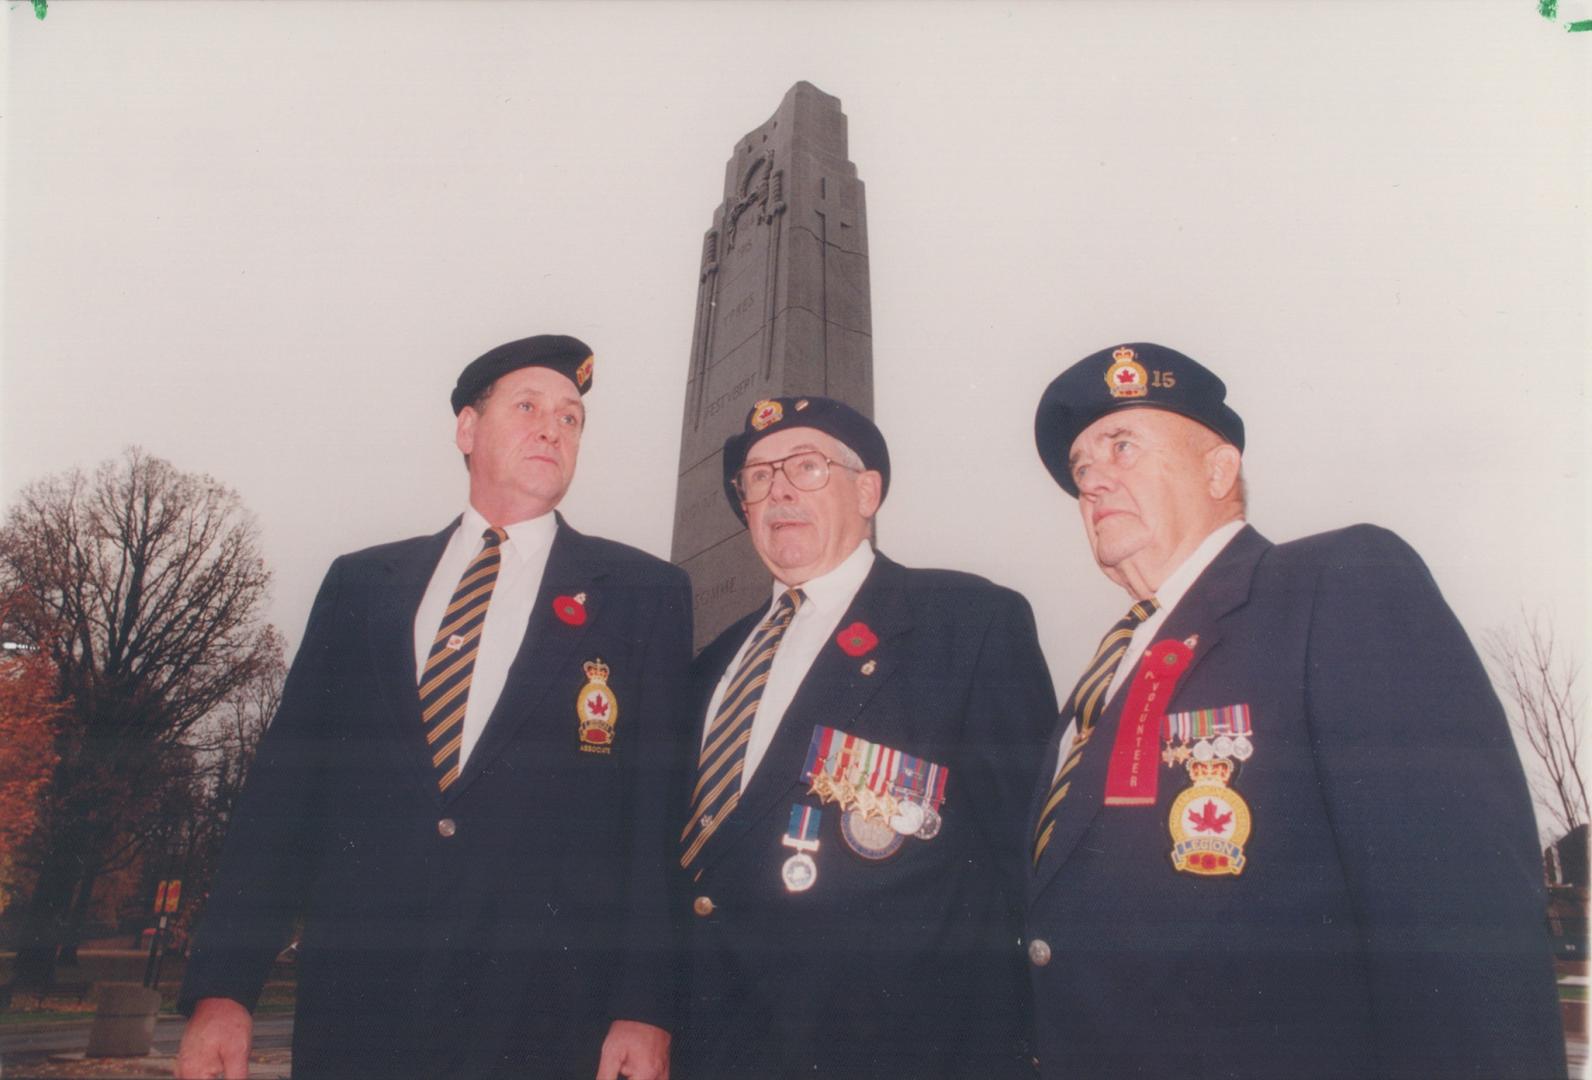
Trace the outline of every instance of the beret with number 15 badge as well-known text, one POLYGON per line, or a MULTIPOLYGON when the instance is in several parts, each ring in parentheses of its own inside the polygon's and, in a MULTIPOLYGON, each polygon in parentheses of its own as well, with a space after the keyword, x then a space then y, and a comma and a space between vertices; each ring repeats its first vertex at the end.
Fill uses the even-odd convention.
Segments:
POLYGON ((1187 355, 1154 343, 1129 343, 1097 351, 1064 371, 1051 382, 1041 399, 1035 418, 1035 435, 1039 456, 1058 484, 1075 498, 1080 494, 1071 476, 1068 459, 1074 441, 1083 430, 1107 413, 1124 408, 1147 407, 1177 413, 1204 425, 1241 451, 1244 447, 1243 419, 1225 402, 1225 385, 1219 377, 1187 355))

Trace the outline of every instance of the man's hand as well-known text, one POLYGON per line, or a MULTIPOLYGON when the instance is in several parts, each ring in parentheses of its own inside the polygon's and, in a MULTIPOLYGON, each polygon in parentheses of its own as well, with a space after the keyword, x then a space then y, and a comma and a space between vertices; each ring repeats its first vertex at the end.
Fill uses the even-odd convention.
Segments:
POLYGON ((214 1077, 223 1077, 227 1080, 248 1080, 248 1057, 252 1039, 252 1015, 240 1002, 225 998, 204 998, 197 1003, 183 1035, 173 1074, 180 1080, 207 1080, 214 1077))
POLYGON ((621 1076, 637 1080, 668 1080, 670 1033, 658 1027, 637 1021, 614 1020, 603 1043, 596 1080, 618 1080, 621 1076))

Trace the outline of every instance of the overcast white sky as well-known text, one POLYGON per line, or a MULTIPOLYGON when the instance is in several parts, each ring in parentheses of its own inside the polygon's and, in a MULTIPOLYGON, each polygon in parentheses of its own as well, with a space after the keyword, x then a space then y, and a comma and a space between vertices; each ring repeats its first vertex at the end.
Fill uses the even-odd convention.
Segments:
POLYGON ((1418 547, 1472 635, 1538 610, 1587 658, 1589 191, 1592 33, 1566 33, 1577 0, 1544 20, 1535 0, 1199 3, 70 3, 53 0, 42 22, 27 2, 5 8, 3 355, 0 359, 0 503, 37 476, 115 456, 129 442, 225 480, 258 515, 275 583, 271 615, 295 644, 322 571, 338 552, 442 527, 465 498, 446 396, 461 365, 499 341, 547 330, 582 336, 599 356, 579 477, 563 508, 574 525, 668 556, 677 444, 701 246, 734 139, 766 120, 790 85, 803 78, 842 99, 869 214, 877 412, 896 464, 881 546, 901 562, 972 569, 1022 590, 1034 604, 1056 681, 1064 690, 1124 598, 1093 569, 1073 509, 1035 457, 1031 414, 1045 383, 1080 356, 1123 340, 1159 340, 1220 372, 1247 427, 1252 522, 1275 541, 1364 520, 1392 527, 1418 547))

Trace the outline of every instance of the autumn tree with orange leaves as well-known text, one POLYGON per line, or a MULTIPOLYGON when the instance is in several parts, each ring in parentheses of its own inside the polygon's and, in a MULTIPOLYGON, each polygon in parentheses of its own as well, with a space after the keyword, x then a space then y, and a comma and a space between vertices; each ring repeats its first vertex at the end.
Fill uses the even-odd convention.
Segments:
MULTIPOLYGON (((48 658, 26 648, 8 647, 0 651, 0 746, 5 750, 0 756, 0 910, 8 905, 18 881, 18 855, 38 825, 40 803, 58 761, 55 744, 60 707, 55 700, 56 681, 54 669, 48 658)), ((5 623, 5 613, 24 599, 17 597, 0 597, 0 626, 5 623)))

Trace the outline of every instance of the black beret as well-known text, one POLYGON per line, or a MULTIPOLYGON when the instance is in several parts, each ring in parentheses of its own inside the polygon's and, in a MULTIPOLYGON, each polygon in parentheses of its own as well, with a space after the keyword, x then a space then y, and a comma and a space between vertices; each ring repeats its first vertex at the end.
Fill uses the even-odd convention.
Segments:
POLYGON ((1043 394, 1035 418, 1035 437, 1040 458, 1060 486, 1076 499, 1079 494, 1070 474, 1068 460, 1072 445, 1082 431, 1105 414, 1123 408, 1150 407, 1180 414, 1205 426, 1242 451, 1244 447, 1244 425, 1237 413, 1225 403, 1225 385, 1219 377, 1191 358, 1172 349, 1152 343, 1130 343, 1101 350, 1076 363, 1054 379, 1043 394))
POLYGON ((750 410, 742 431, 726 439, 723 450, 723 487, 732 509, 744 524, 746 520, 733 480, 743 465, 752 446, 764 437, 790 428, 811 428, 827 433, 854 451, 867 469, 881 474, 881 503, 890 485, 890 465, 887 447, 882 433, 871 420, 852 407, 838 400, 819 396, 793 396, 759 400, 750 410))
POLYGON ((502 375, 521 368, 535 366, 548 367, 568 377, 582 395, 592 386, 594 360, 591 349, 577 338, 565 335, 535 335, 498 346, 477 358, 464 368, 451 395, 451 405, 456 415, 502 375))

